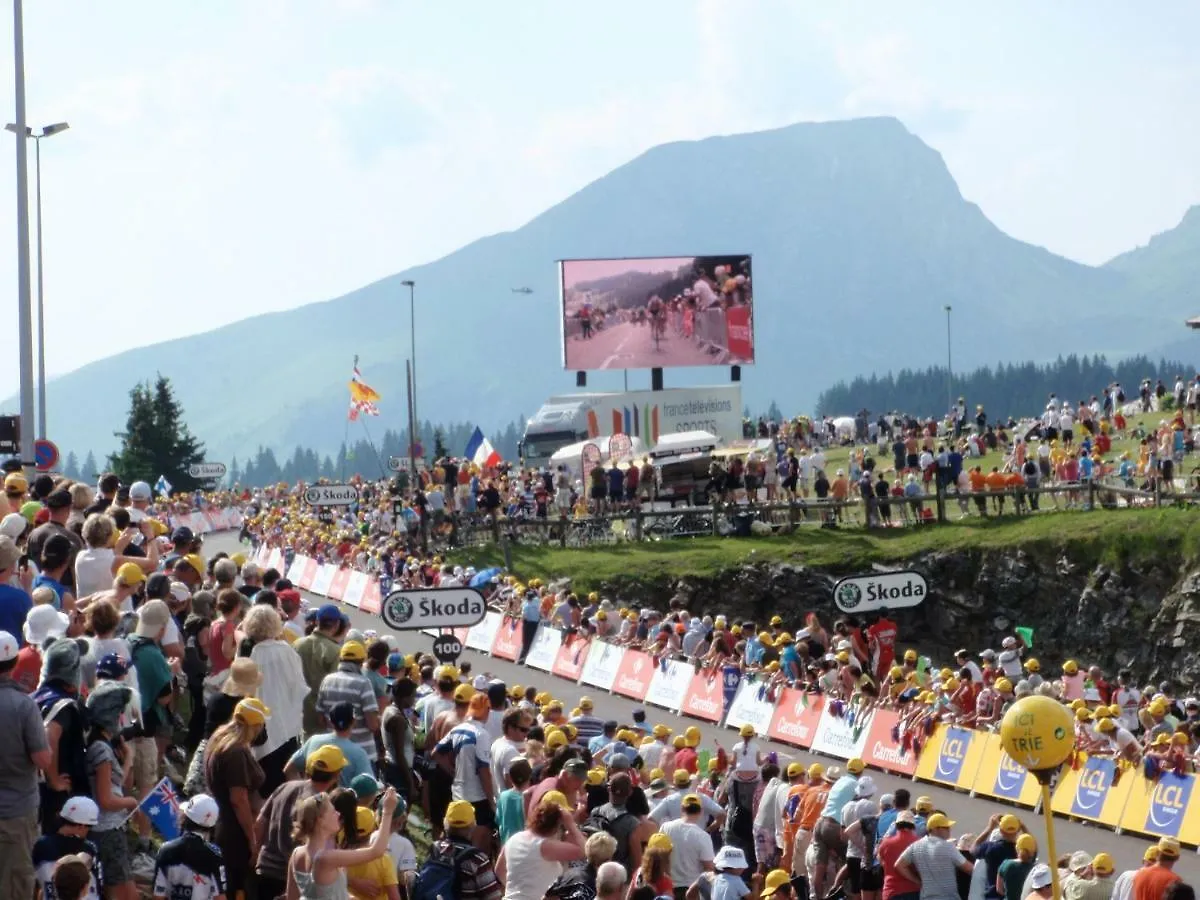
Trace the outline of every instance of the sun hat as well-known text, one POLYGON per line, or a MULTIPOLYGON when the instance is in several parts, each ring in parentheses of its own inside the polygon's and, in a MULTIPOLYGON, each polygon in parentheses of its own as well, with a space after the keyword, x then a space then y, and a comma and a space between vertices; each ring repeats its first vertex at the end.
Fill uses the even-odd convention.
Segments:
POLYGON ((132 697, 132 690, 122 682, 102 680, 98 681, 94 689, 89 693, 85 704, 90 722, 103 728, 114 736, 119 726, 121 716, 132 697))
POLYGON ((253 697, 264 679, 257 663, 246 657, 239 657, 234 659, 230 665, 227 677, 220 691, 227 696, 246 697, 253 697))
POLYGON ((40 649, 48 638, 57 638, 65 635, 70 623, 69 617, 48 604, 42 604, 33 607, 28 613, 22 630, 26 643, 40 649))
POLYGON ((730 845, 725 845, 718 851, 713 860, 714 866, 717 870, 728 869, 746 869, 748 865, 745 855, 741 848, 730 845))
POLYGON ((859 799, 869 798, 875 795, 876 786, 873 778, 868 775, 864 775, 856 782, 855 787, 854 796, 859 799))
POLYGON ((136 628, 136 635, 144 637, 156 637, 160 631, 166 626, 171 617, 169 609, 162 600, 149 600, 138 609, 138 620, 136 628))
POLYGON ((1034 889, 1041 889, 1052 885, 1053 877, 1051 871, 1048 865, 1044 864, 1038 864, 1032 869, 1029 876, 1030 884, 1034 889))
POLYGON ((41 677, 43 683, 56 681, 77 687, 81 686, 81 662, 87 652, 88 644, 82 639, 59 638, 51 641, 43 652, 41 677))

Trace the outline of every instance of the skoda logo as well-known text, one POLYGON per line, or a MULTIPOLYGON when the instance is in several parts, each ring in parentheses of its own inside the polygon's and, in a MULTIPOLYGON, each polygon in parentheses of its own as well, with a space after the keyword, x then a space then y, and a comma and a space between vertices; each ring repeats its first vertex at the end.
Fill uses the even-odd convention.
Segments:
POLYGON ((406 623, 412 617, 414 609, 410 600, 403 596, 394 596, 388 603, 389 622, 395 625, 406 623))
POLYGON ((844 609, 852 609, 858 605, 862 599, 862 592, 858 585, 851 582, 847 582, 838 587, 837 596, 837 600, 840 606, 844 609))

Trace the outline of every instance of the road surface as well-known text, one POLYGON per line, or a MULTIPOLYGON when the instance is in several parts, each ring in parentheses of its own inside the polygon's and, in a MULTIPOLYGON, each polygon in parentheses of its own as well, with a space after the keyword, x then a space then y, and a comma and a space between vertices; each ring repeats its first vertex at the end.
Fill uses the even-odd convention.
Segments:
MULTIPOLYGON (((935 785, 877 771, 870 772, 883 794, 905 786, 914 795, 929 795, 939 809, 956 821, 955 835, 982 830, 990 815, 996 812, 1015 812, 1037 837, 1043 861, 1046 857, 1044 824, 1034 813, 935 785)), ((593 697, 597 716, 631 722, 631 712, 641 705, 622 697, 587 688, 572 686, 563 679, 467 649, 461 659, 471 661, 473 673, 488 673, 511 684, 543 686, 565 702, 569 709, 585 691, 593 697)), ((1117 873, 1138 865, 1149 840, 1138 835, 1118 835, 1106 828, 1055 818, 1058 853, 1082 849, 1094 854, 1106 850, 1117 861, 1117 873)), ((735 732, 708 723, 682 718, 652 706, 645 706, 650 724, 662 721, 679 732, 690 724, 701 728, 705 747, 719 743, 728 748, 737 740, 735 732)), ((761 738, 766 750, 775 750, 783 760, 819 761, 829 766, 835 762, 788 745, 761 738)), ((220 550, 231 554, 241 548, 233 531, 207 537, 204 552, 209 557, 220 550)), ((1200 883, 1200 856, 1186 849, 1175 870, 1190 884, 1200 883)), ((382 619, 348 606, 342 607, 355 628, 389 631, 382 619)), ((402 652, 431 651, 432 638, 415 631, 397 633, 402 652)), ((330 602, 316 595, 305 594, 310 605, 330 602)))
POLYGON ((704 350, 692 339, 684 338, 668 326, 660 339, 660 346, 656 350, 649 325, 612 321, 588 339, 570 337, 567 343, 567 368, 574 370, 620 369, 707 365, 717 364, 716 358, 704 350))

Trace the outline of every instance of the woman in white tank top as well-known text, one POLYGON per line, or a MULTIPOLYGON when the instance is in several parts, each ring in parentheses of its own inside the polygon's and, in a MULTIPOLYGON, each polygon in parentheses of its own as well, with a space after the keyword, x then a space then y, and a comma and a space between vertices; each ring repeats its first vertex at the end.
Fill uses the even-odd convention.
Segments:
POLYGON ((504 900, 542 900, 547 889, 563 872, 563 864, 582 859, 584 855, 584 839, 574 819, 566 797, 560 791, 548 791, 536 809, 530 811, 527 828, 511 837, 502 850, 496 865, 497 877, 505 885, 504 900))

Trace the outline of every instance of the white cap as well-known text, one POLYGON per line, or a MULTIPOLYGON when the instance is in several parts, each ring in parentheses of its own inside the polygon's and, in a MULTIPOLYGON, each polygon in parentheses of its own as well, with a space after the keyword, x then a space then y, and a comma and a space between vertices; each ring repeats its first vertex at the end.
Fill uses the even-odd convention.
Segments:
POLYGON ((476 691, 487 691, 489 684, 489 680, 487 676, 483 674, 475 675, 473 682, 473 686, 476 691))
POLYGON ((152 490, 149 484, 143 481, 136 481, 131 484, 129 490, 129 495, 132 500, 151 500, 153 496, 152 490))
POLYGON ((178 603, 186 602, 191 595, 189 590, 186 585, 181 582, 176 581, 172 581, 169 588, 173 600, 178 603))
POLYGON ((69 798, 63 806, 60 813, 61 817, 72 824, 94 826, 98 823, 99 809, 97 804, 90 798, 83 796, 75 796, 69 798))
POLYGON ((874 796, 876 789, 876 785, 873 779, 870 775, 864 775, 859 778, 855 785, 855 797, 860 798, 868 798, 874 796))
POLYGON ((6 515, 0 521, 0 534, 8 536, 15 541, 22 535, 25 529, 29 524, 27 519, 19 513, 14 512, 6 515))
POLYGON ((1052 881, 1052 875, 1049 866, 1045 864, 1038 864, 1030 871, 1030 885, 1035 889, 1040 889, 1051 885, 1052 881))
POLYGON ((47 639, 53 637, 57 638, 64 636, 70 623, 69 616, 56 610, 52 605, 42 604, 32 608, 27 615, 23 628, 23 635, 27 643, 36 647, 40 648, 47 639))
POLYGON ((216 824, 219 816, 219 810, 216 801, 210 796, 206 794, 198 794, 181 804, 181 810, 188 819, 199 827, 207 829, 213 828, 216 824))
POLYGON ((6 662, 16 658, 19 651, 17 640, 9 633, 4 631, 0 631, 0 662, 6 662))

